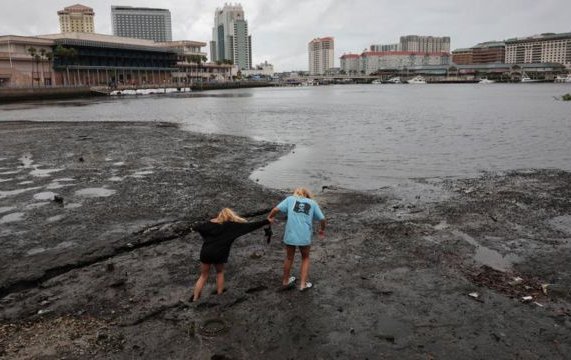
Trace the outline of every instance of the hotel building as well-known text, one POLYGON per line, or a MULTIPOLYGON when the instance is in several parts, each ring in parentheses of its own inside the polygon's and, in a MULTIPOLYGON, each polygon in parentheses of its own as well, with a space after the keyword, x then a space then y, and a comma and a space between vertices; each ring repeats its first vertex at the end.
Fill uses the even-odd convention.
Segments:
POLYGON ((374 52, 366 51, 360 55, 360 64, 359 69, 362 74, 368 75, 381 70, 402 70, 410 67, 417 66, 444 65, 449 65, 449 54, 445 52, 417 52, 409 51, 387 52, 374 52))
POLYGON ((423 52, 428 53, 434 53, 441 52, 450 53, 450 37, 437 37, 429 36, 409 35, 407 36, 401 36, 400 40, 399 49, 401 51, 423 52))
POLYGON ((571 68, 571 33, 562 33, 558 34, 545 34, 522 38, 518 38, 506 40, 505 45, 505 62, 509 64, 547 63, 556 63, 563 64, 566 68, 571 68))
POLYGON ((79 4, 77 4, 72 6, 66 7, 58 12, 60 27, 60 32, 64 33, 73 32, 79 32, 94 33, 94 16, 95 14, 92 8, 79 4))
POLYGON ((340 67, 343 72, 348 75, 352 75, 360 73, 359 72, 360 56, 357 54, 345 54, 340 57, 340 67))
POLYGON ((212 40, 210 44, 211 60, 215 62, 223 62, 228 59, 241 70, 252 68, 252 54, 251 35, 248 34, 248 24, 245 19, 244 10, 240 4, 232 5, 227 4, 222 8, 217 8, 215 12, 212 40))
POLYGON ((317 38, 310 41, 308 45, 309 63, 309 75, 323 75, 330 69, 334 67, 334 37, 325 37, 323 38, 317 38))
POLYGON ((121 6, 112 6, 111 11, 113 35, 123 37, 152 40, 159 42, 172 41, 171 13, 168 9, 145 8, 141 7, 121 6))

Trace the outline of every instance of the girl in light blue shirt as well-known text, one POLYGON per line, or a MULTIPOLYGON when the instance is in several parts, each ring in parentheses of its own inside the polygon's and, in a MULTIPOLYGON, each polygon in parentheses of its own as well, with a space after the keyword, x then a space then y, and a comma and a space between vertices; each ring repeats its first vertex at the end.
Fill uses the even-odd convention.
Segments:
POLYGON ((273 219, 278 212, 288 215, 284 235, 284 243, 286 247, 286 257, 284 261, 284 267, 282 284, 285 289, 295 286, 296 277, 290 276, 292 266, 294 259, 296 247, 299 247, 302 258, 300 273, 301 279, 300 290, 305 290, 312 287, 312 283, 308 281, 309 265, 310 265, 309 256, 313 233, 313 221, 319 221, 319 229, 318 233, 320 238, 324 238, 325 223, 325 218, 318 204, 312 199, 312 195, 306 188, 300 187, 295 190, 292 196, 289 196, 281 202, 270 212, 269 219, 273 219))

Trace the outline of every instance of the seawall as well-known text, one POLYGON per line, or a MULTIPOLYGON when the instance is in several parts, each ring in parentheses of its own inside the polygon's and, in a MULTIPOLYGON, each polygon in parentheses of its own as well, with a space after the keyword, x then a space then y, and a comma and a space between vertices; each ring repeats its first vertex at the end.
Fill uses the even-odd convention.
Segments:
POLYGON ((58 87, 54 88, 50 87, 40 88, 0 88, 0 103, 12 102, 28 100, 39 100, 56 99, 73 98, 93 96, 97 96, 98 94, 91 91, 90 87, 86 86, 84 87, 58 87))

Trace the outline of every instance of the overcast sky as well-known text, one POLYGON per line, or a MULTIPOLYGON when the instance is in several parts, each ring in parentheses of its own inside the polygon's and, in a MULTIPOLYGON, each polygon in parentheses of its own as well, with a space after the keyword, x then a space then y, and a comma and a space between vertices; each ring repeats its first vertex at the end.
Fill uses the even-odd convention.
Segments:
MULTIPOLYGON (((330 36, 335 37, 336 66, 340 66, 338 56, 348 52, 358 53, 373 44, 398 42, 400 36, 413 34, 440 36, 451 36, 451 49, 472 46, 479 42, 517 37, 549 32, 571 32, 571 0, 389 0, 241 0, 252 37, 253 57, 254 64, 266 61, 274 64, 276 71, 307 70, 307 44, 312 38, 330 36)), ((211 39, 214 14, 215 9, 224 5, 224 1, 202 0, 80 0, 81 4, 94 8, 96 33, 112 34, 110 14, 111 5, 123 5, 168 8, 172 14, 173 40, 196 40, 208 43, 211 39)), ((57 11, 74 4, 76 0, 0 0, 0 35, 31 35, 55 33, 59 32, 57 11)), ((205 52, 210 53, 207 45, 205 52)))

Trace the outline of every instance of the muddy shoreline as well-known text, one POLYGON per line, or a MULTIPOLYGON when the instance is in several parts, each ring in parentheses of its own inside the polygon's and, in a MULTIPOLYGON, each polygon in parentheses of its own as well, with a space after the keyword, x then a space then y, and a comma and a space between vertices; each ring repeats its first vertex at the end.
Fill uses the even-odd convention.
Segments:
POLYGON ((198 271, 199 236, 189 231, 191 223, 208 218, 220 208, 229 205, 256 220, 285 195, 252 182, 247 177, 255 169, 287 153, 292 147, 242 138, 188 133, 169 123, 50 123, 0 122, 0 359, 146 358, 241 359, 338 358, 435 358, 564 359, 571 349, 571 173, 557 170, 532 170, 487 174, 475 179, 422 179, 373 192, 357 192, 327 187, 316 196, 329 220, 326 238, 313 247, 311 277, 316 287, 309 292, 277 292, 281 273, 283 223, 275 225, 273 242, 265 244, 262 231, 244 237, 234 245, 227 268, 228 291, 220 296, 210 295, 212 281, 199 304, 187 302, 198 271))

